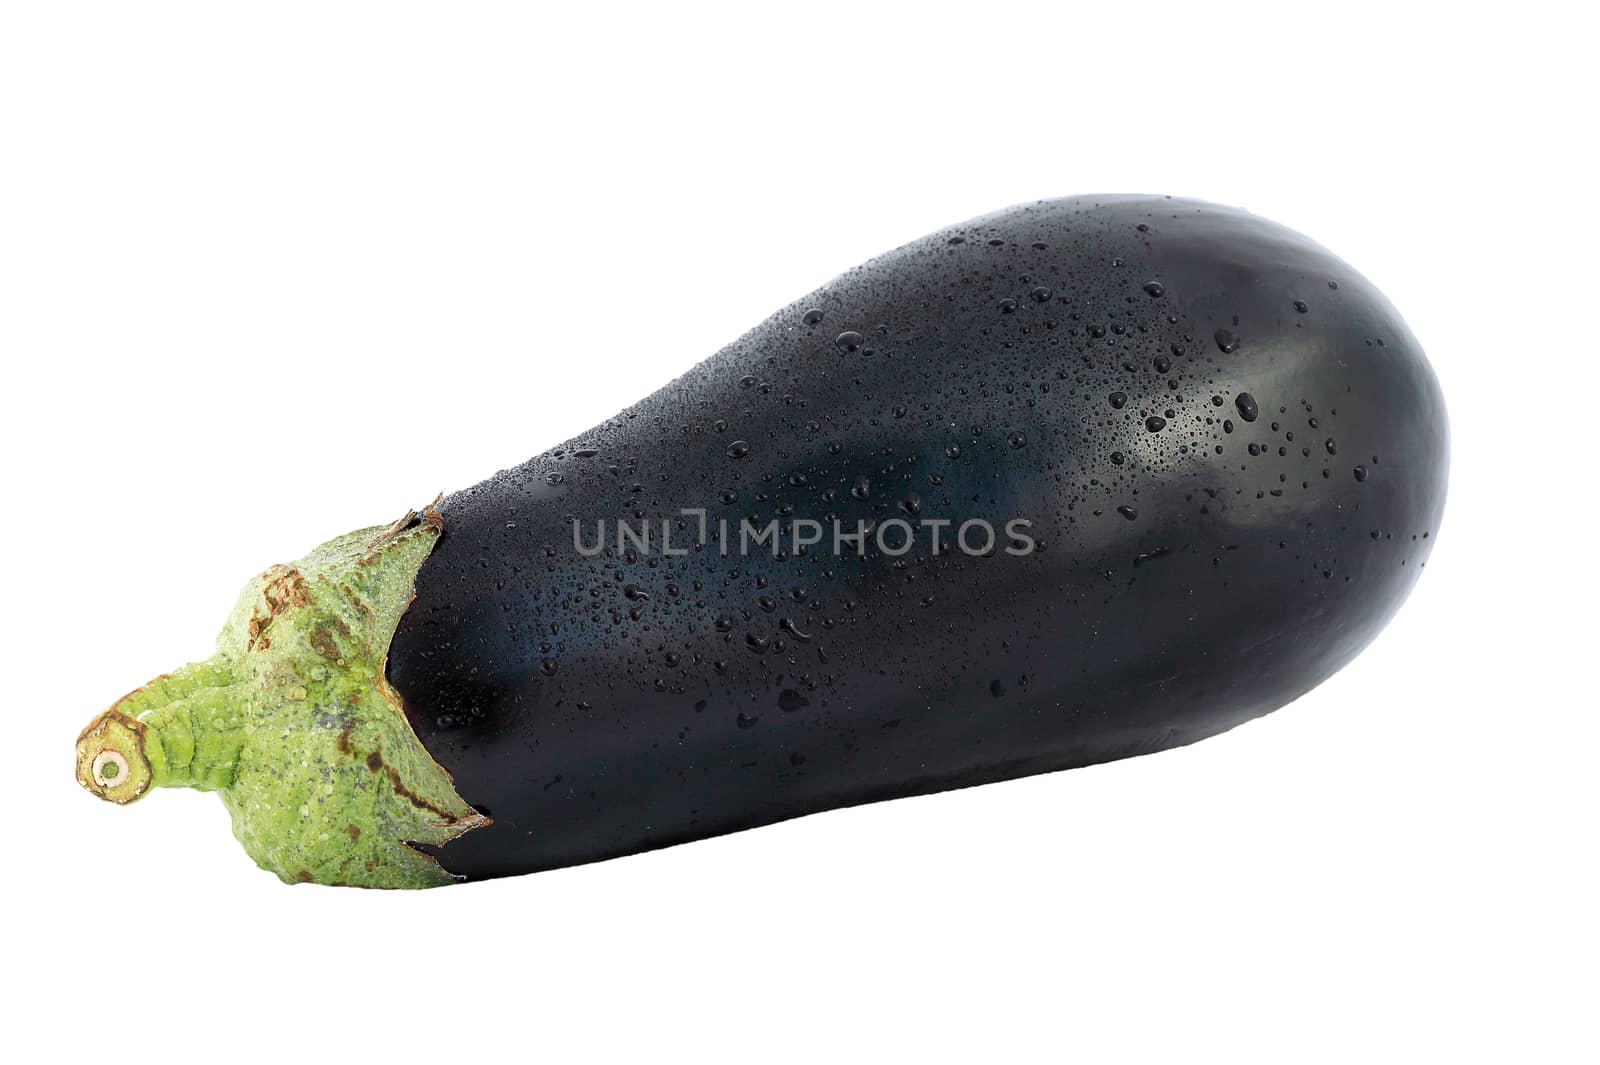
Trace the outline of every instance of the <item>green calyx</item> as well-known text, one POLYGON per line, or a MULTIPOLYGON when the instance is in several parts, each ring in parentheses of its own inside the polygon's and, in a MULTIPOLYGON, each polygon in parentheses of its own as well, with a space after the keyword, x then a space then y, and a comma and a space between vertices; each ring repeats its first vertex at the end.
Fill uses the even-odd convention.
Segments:
POLYGON ((90 723, 77 742, 77 778, 86 789, 113 803, 132 803, 154 787, 186 787, 219 792, 232 817, 234 833, 257 864, 287 881, 388 888, 430 887, 453 882, 454 878, 414 844, 439 845, 488 822, 459 797, 448 773, 434 761, 410 728, 400 698, 384 678, 385 657, 396 626, 412 597, 416 573, 439 537, 442 523, 431 509, 388 527, 363 530, 329 541, 292 565, 273 566, 248 584, 218 638, 216 655, 162 676, 124 697, 90 723))

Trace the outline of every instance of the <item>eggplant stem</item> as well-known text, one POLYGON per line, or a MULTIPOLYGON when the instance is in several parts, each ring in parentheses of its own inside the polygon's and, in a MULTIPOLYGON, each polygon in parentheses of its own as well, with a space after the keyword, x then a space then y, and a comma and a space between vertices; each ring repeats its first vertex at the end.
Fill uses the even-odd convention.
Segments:
POLYGON ((160 676, 119 700, 95 718, 77 739, 76 778, 90 792, 117 805, 135 802, 154 787, 180 787, 219 792, 233 819, 234 833, 259 865, 287 881, 383 887, 425 887, 454 882, 434 858, 412 844, 438 845, 488 822, 457 794, 448 773, 435 762, 411 729, 401 700, 382 675, 394 629, 414 594, 415 575, 442 532, 431 507, 389 526, 365 529, 325 543, 296 563, 271 567, 248 584, 218 638, 216 655, 160 676))

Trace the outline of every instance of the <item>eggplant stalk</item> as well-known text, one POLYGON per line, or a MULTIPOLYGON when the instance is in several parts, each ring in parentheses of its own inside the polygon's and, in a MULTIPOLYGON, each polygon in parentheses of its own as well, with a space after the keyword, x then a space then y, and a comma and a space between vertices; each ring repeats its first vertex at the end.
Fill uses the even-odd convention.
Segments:
POLYGON ((455 879, 413 844, 440 845, 488 821, 460 798, 448 773, 434 761, 408 724, 398 696, 384 678, 384 660, 397 623, 412 599, 416 573, 439 537, 440 523, 432 508, 389 526, 358 531, 321 545, 297 563, 272 567, 249 582, 224 626, 214 656, 163 675, 119 700, 89 724, 77 741, 78 782, 97 796, 119 805, 137 801, 153 787, 182 787, 219 792, 232 817, 234 833, 257 864, 285 881, 395 888, 438 886, 455 879))

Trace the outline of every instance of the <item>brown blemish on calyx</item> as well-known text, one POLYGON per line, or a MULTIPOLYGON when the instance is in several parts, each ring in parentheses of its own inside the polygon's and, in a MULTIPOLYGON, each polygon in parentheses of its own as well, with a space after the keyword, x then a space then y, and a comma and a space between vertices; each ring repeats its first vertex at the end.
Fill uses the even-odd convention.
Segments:
POLYGON ((420 513, 412 509, 389 526, 368 544, 368 556, 360 561, 363 565, 379 553, 382 547, 399 534, 411 528, 420 522, 437 531, 443 531, 444 521, 437 508, 444 498, 444 493, 440 492, 431 503, 427 504, 420 513))
POLYGON ((303 575, 294 567, 278 565, 268 569, 261 576, 265 583, 261 593, 267 608, 265 616, 257 608, 247 622, 248 648, 260 652, 272 646, 266 631, 274 620, 289 610, 304 607, 311 602, 310 589, 303 575))
POLYGON ((312 630, 309 639, 312 649, 324 657, 336 662, 341 659, 341 652, 334 638, 331 630, 325 625, 317 625, 312 630))
POLYGON ((417 512, 413 509, 408 509, 404 515, 389 526, 368 544, 368 551, 374 553, 401 532, 411 527, 417 520, 417 512))
POLYGON ((431 813, 438 817, 448 824, 467 823, 474 827, 490 824, 489 819, 475 813, 469 817, 458 818, 407 788, 401 780, 398 772, 393 766, 384 766, 390 783, 396 793, 411 802, 413 806, 431 813))
POLYGON ((492 823, 479 813, 467 818, 458 818, 449 812, 430 802, 406 786, 396 768, 385 763, 380 750, 374 750, 366 756, 365 763, 370 771, 376 773, 381 771, 385 773, 393 791, 416 807, 431 813, 448 824, 470 822, 474 827, 492 823))
MULTIPOLYGON (((384 680, 374 686, 380 696, 396 711, 402 714, 406 713, 405 704, 397 692, 384 680)), ((387 675, 387 655, 380 663, 379 674, 381 678, 387 675)), ((411 601, 415 601, 414 593, 411 601)))
POLYGON ((444 495, 441 491, 431 503, 424 507, 421 517, 424 522, 437 531, 442 532, 444 528, 444 519, 437 509, 439 504, 443 501, 444 495))
POLYGON ((292 567, 279 565, 269 569, 265 574, 271 576, 262 593, 273 618, 292 608, 307 606, 311 600, 309 586, 300 571, 292 567))

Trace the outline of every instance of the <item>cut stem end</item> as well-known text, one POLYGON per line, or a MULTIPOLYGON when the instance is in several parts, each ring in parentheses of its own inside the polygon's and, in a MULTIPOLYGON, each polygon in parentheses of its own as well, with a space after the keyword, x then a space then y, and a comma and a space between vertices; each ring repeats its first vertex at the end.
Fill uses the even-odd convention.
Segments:
POLYGON ((119 804, 131 803, 144 795, 153 782, 153 771, 145 752, 145 725, 115 710, 109 710, 93 720, 78 738, 76 745, 76 777, 84 788, 103 800, 119 804))

